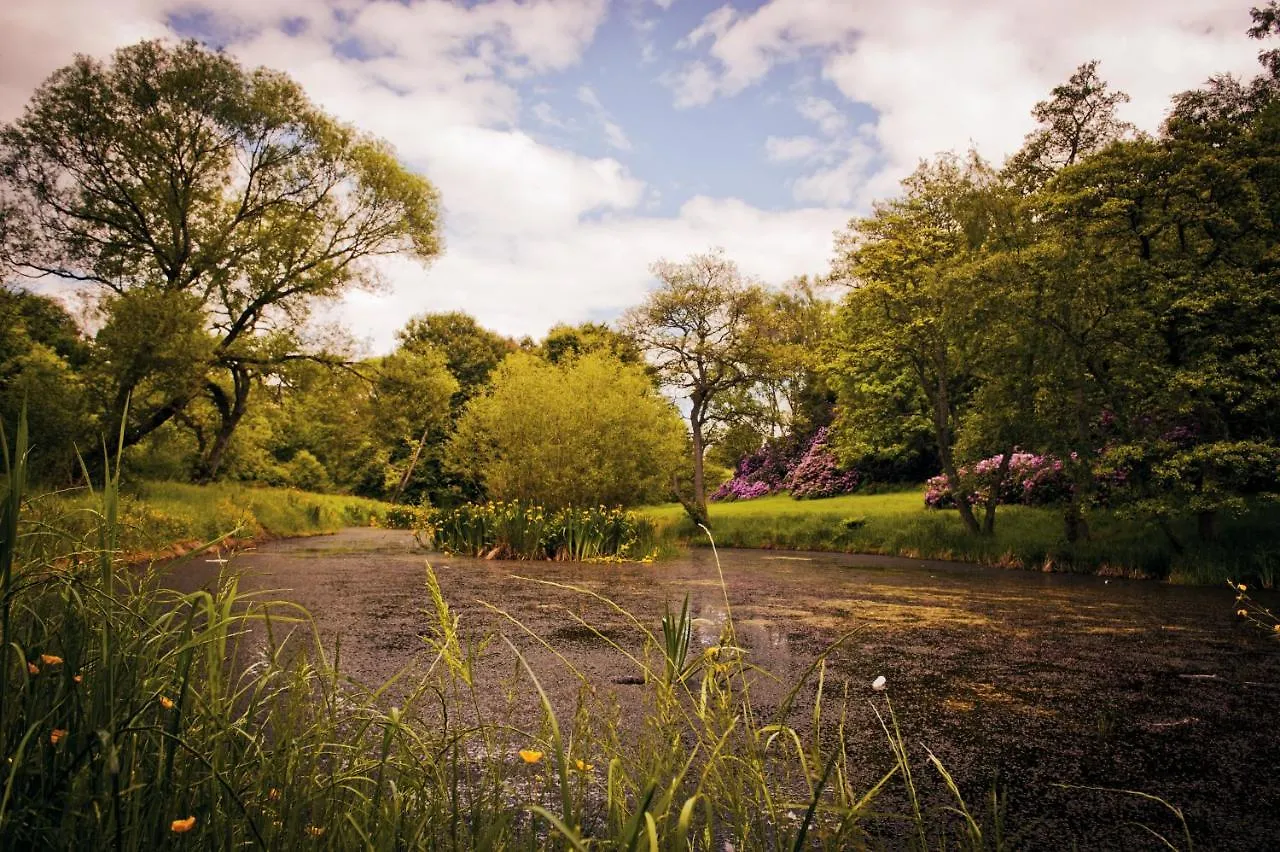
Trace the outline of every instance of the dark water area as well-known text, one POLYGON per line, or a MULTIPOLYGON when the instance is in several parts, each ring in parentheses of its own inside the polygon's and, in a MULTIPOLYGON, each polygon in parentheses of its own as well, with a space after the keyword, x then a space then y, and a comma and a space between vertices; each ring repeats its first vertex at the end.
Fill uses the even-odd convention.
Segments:
MULTIPOLYGON (((753 697, 764 711, 776 706, 792 683, 833 640, 858 626, 864 628, 828 658, 825 705, 833 713, 847 688, 846 745, 870 785, 893 761, 875 712, 891 700, 928 803, 946 805, 945 791, 927 762, 927 747, 949 768, 974 812, 990 812, 992 787, 1005 793, 1005 824, 1020 848, 1150 849, 1164 846, 1132 823, 1141 822, 1180 840, 1178 824, 1158 804, 1130 796, 1060 786, 1132 789, 1162 797, 1183 810, 1198 849, 1280 849, 1280 645, 1235 617, 1231 589, 1178 587, 1149 582, 1012 571, 887 557, 721 550, 729 607, 750 660, 780 679, 754 678, 753 697), (869 687, 878 675, 889 683, 883 694, 869 687)), ((562 661, 485 604, 503 609, 547 641, 571 664, 638 718, 631 662, 569 615, 574 613, 626 649, 639 649, 639 632, 624 616, 589 596, 522 578, 577 585, 610 598, 655 632, 666 602, 676 609, 688 592, 700 645, 714 644, 725 624, 726 603, 711 551, 699 549, 658 565, 588 565, 478 561, 422 553, 407 532, 355 529, 332 536, 275 542, 237 556, 230 565, 245 591, 269 590, 310 610, 326 643, 341 637, 342 669, 361 683, 379 683, 409 665, 426 663, 424 635, 432 621, 423 565, 430 560, 446 598, 470 637, 501 631, 526 653, 560 713, 570 713, 580 686, 562 661)), ((506 687, 520 676, 504 643, 490 643, 480 666, 493 713, 510 713, 506 687)), ((221 565, 197 560, 174 567, 169 585, 188 591, 214 581, 221 565)), ((801 692, 792 722, 808 719, 814 698, 813 684, 801 692)))

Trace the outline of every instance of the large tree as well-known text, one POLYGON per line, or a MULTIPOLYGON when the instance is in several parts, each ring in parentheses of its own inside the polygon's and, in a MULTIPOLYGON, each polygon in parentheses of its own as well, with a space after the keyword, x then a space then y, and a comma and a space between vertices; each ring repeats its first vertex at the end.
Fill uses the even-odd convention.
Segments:
POLYGON ((758 330, 766 296, 762 287, 745 279, 735 263, 718 251, 693 255, 682 263, 659 259, 650 270, 661 283, 642 304, 628 311, 621 326, 647 354, 662 384, 686 396, 689 406, 688 420, 692 439, 693 496, 681 500, 696 522, 707 521, 704 455, 715 428, 733 419, 733 395, 751 387, 768 371, 766 344, 758 330))
POLYGON ((171 300, 196 313, 210 344, 190 381, 171 381, 166 394, 136 393, 142 384, 166 385, 141 345, 113 376, 108 418, 119 418, 133 396, 124 444, 133 445, 204 396, 218 418, 199 466, 202 477, 215 476, 255 384, 293 360, 313 355, 300 330, 318 300, 337 298, 350 287, 377 284, 376 257, 397 252, 428 260, 438 252, 438 197, 429 182, 404 168, 386 143, 343 125, 314 106, 295 82, 277 71, 245 69, 227 56, 190 41, 176 46, 150 40, 117 51, 106 64, 83 56, 56 72, 37 90, 21 118, 0 130, 0 196, 3 200, 3 260, 18 273, 83 281, 110 295, 115 326, 139 325, 119 312, 136 305, 162 311, 171 300))

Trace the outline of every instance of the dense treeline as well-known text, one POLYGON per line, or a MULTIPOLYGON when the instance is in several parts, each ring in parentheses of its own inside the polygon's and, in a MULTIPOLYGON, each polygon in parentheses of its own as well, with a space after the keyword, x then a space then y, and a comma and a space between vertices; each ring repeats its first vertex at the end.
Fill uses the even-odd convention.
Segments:
MULTIPOLYGON (((1038 485, 1034 502, 1061 506, 1067 540, 1087 538, 1089 512, 1103 505, 1166 520, 1194 516, 1207 540, 1222 516, 1280 492, 1280 239, 1280 64, 1268 50, 1255 80, 1222 76, 1175 97, 1159 133, 1141 134, 1118 118, 1124 101, 1088 62, 1033 110, 1038 126, 1003 165, 953 153, 920 164, 899 193, 838 235, 830 274, 772 289, 747 277, 719 250, 651 267, 659 286, 615 324, 557 325, 541 341, 507 339, 458 312, 412 318, 387 356, 358 358, 340 330, 318 330, 306 321, 316 306, 355 287, 377 285, 377 256, 397 251, 428 261, 438 252, 438 199, 429 182, 403 169, 388 146, 324 116, 286 76, 242 67, 197 45, 147 42, 121 50, 106 64, 81 57, 38 89, 24 116, 0 132, 3 259, 12 276, 59 277, 80 283, 87 307, 79 323, 54 299, 10 285, 0 296, 0 412, 8 422, 30 400, 41 476, 54 483, 79 475, 73 447, 92 456, 123 419, 127 464, 145 478, 242 480, 445 506, 484 498, 534 500, 551 506, 679 499, 695 519, 705 519, 707 494, 743 499, 789 487, 800 464, 820 495, 874 481, 935 479, 932 502, 953 507, 972 534, 991 534, 999 505, 1038 485)), ((1256 39, 1278 30, 1275 2, 1254 12, 1256 39)))

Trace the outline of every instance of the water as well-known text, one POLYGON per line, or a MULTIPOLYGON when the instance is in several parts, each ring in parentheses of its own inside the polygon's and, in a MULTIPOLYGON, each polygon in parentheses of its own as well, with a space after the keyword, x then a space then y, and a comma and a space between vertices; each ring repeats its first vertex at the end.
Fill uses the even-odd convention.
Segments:
MULTIPOLYGON (((552 644, 577 671, 608 689, 639 719, 633 664, 571 616, 571 612, 626 649, 638 650, 640 631, 626 617, 589 595, 535 582, 570 583, 612 599, 655 633, 665 602, 675 610, 688 592, 695 621, 695 653, 720 638, 730 608, 740 641, 752 661, 780 679, 756 678, 752 695, 766 713, 831 641, 856 627, 862 630, 829 657, 826 705, 832 713, 847 689, 847 743, 869 783, 892 762, 874 711, 890 699, 931 796, 942 801, 924 765, 927 746, 951 769, 970 803, 982 809, 994 784, 1007 791, 1009 824, 1029 829, 1024 846, 1058 848, 1068 833, 1088 847, 1147 848, 1148 842, 1125 821, 1172 829, 1158 805, 1129 797, 1060 788, 1062 784, 1133 789, 1159 795, 1182 807, 1201 848, 1275 848, 1280 830, 1280 745, 1274 730, 1280 701, 1280 644, 1249 629, 1236 618, 1230 589, 1177 587, 1149 582, 1011 571, 883 557, 741 551, 722 552, 723 588, 710 552, 702 550, 653 566, 491 562, 430 556, 443 590, 469 636, 502 630, 526 652, 559 709, 570 710, 578 685, 563 663, 490 607, 498 607, 552 644), (878 675, 888 680, 884 694, 869 687, 878 675)), ((234 560, 246 590, 271 589, 311 609, 324 637, 341 635, 343 668, 365 682, 381 682, 422 653, 429 622, 422 555, 404 532, 351 529, 336 536, 273 543, 234 560)), ((499 684, 518 676, 506 645, 494 643, 481 662, 495 712, 509 713, 499 684)), ((187 589, 210 581, 219 566, 195 562, 176 571, 173 584, 187 589)), ((793 722, 808 718, 814 690, 803 690, 793 722)))

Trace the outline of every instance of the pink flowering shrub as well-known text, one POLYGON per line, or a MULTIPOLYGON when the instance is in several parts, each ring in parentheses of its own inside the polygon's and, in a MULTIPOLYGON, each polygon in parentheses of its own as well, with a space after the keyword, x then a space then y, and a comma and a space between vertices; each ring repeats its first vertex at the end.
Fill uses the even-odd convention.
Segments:
POLYGON ((829 429, 822 427, 813 437, 806 452, 793 469, 787 481, 787 486, 792 496, 798 499, 815 499, 835 496, 852 492, 857 488, 860 478, 858 470, 841 468, 837 459, 828 446, 829 429))
POLYGON ((708 498, 714 501, 748 500, 788 490, 796 498, 821 498, 852 492, 860 482, 857 470, 843 470, 828 446, 829 430, 824 427, 806 441, 789 436, 768 441, 759 450, 744 457, 737 465, 734 477, 722 485, 708 498))
MULTIPOLYGON (((1004 478, 1000 482, 1000 469, 1004 459, 1003 454, 983 459, 970 466, 959 468, 958 473, 962 479, 970 482, 970 503, 985 504, 995 488, 998 504, 1053 505, 1065 502, 1071 495, 1072 485, 1061 460, 1051 456, 1014 451, 1004 478)), ((932 508, 949 508, 955 506, 954 488, 947 475, 943 474, 926 481, 925 504, 932 508)))

